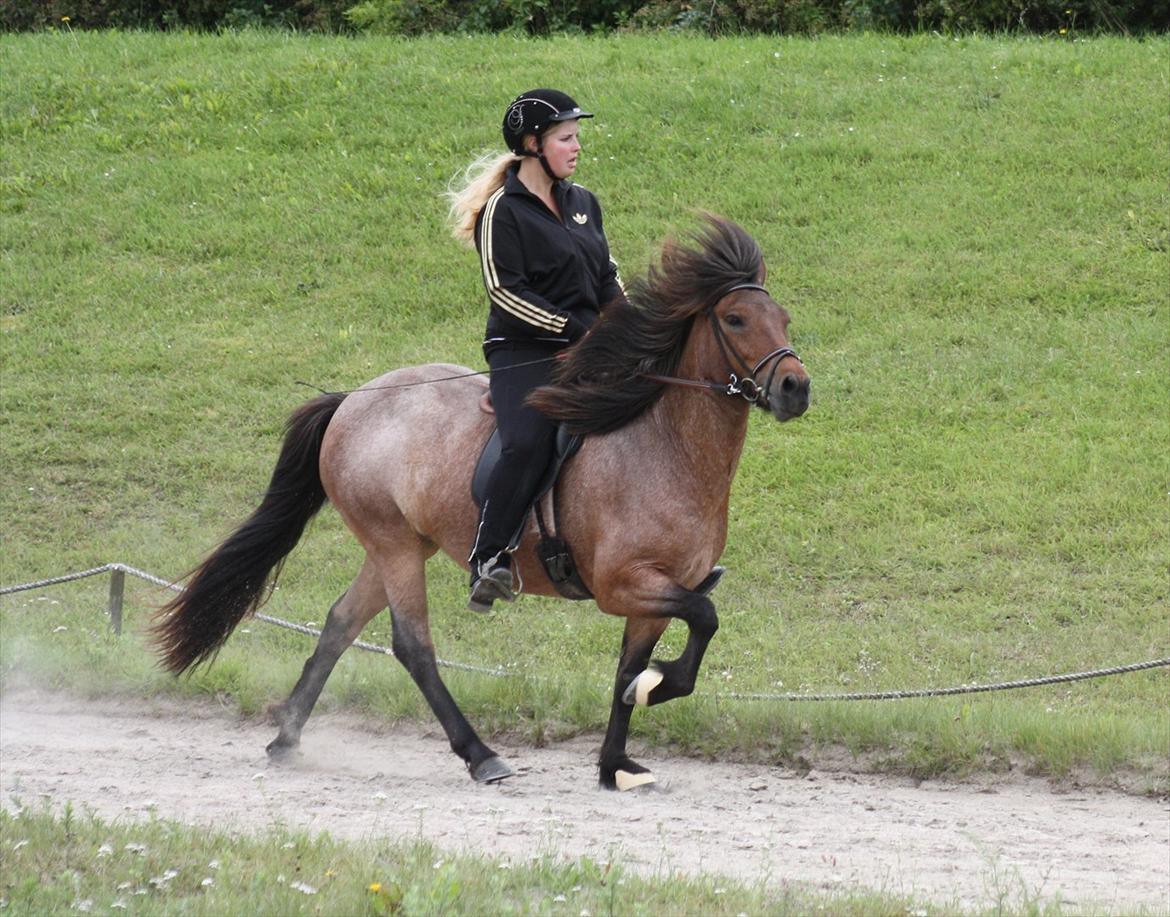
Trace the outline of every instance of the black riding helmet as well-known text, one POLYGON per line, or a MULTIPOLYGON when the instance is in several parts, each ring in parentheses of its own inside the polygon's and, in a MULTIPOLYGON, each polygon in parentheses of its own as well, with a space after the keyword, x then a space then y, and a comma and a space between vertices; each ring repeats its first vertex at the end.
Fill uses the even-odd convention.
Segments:
POLYGON ((503 120, 503 137, 508 148, 517 155, 531 155, 524 150, 523 139, 526 134, 534 134, 539 144, 543 133, 554 123, 593 117, 592 113, 583 111, 571 97, 564 93, 553 89, 536 89, 521 94, 509 105, 503 120))

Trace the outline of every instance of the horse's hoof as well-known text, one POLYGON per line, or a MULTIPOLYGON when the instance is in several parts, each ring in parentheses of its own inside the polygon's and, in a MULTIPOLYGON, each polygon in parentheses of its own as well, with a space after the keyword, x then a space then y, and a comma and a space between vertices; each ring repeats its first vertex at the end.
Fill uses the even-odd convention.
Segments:
POLYGON ((665 675, 656 667, 652 665, 642 672, 631 682, 623 693, 622 702, 628 705, 638 705, 649 706, 649 694, 663 681, 665 675))
POLYGON ((657 791, 656 779, 648 769, 623 755, 618 761, 601 765, 599 785, 602 789, 626 792, 634 790, 649 791, 657 791))
POLYGON ((615 772, 615 786, 618 791, 624 792, 643 787, 652 788, 656 781, 652 773, 648 771, 636 773, 620 769, 615 772))
POLYGON ((278 740, 274 740, 266 746, 266 751, 270 762, 278 764, 287 763, 296 759, 301 753, 299 748, 299 744, 282 743, 278 740))
POLYGON ((515 775, 514 771, 504 760, 497 756, 493 756, 484 760, 478 765, 471 769, 471 776, 476 783, 494 783, 515 775))

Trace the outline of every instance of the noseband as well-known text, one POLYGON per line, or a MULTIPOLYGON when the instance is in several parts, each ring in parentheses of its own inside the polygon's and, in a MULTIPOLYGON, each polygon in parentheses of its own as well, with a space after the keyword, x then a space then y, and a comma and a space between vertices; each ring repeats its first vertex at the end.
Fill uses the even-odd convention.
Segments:
MULTIPOLYGON (((645 378, 664 383, 702 388, 732 396, 740 396, 751 404, 770 409, 768 394, 779 364, 786 358, 791 357, 804 364, 792 348, 786 346, 775 349, 767 354, 751 367, 726 336, 712 306, 706 310, 711 323, 712 331, 728 369, 729 383, 723 384, 644 373, 645 378), (762 387, 756 380, 757 374, 774 360, 766 383, 762 387), (743 377, 737 376, 737 369, 743 371, 743 377)), ((744 282, 731 287, 724 296, 742 290, 755 290, 767 294, 766 288, 754 282, 744 282)))

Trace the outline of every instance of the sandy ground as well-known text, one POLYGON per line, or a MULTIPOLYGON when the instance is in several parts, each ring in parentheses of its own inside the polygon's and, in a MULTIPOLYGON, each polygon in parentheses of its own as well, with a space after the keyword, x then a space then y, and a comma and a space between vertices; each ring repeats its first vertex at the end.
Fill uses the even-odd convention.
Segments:
POLYGON ((1170 807, 1163 801, 1098 790, 1053 792, 1045 782, 1019 779, 985 785, 928 783, 814 772, 803 776, 781 769, 639 755, 660 777, 659 792, 618 794, 596 789, 596 737, 544 748, 494 743, 519 773, 509 781, 487 787, 473 784, 437 729, 387 725, 346 715, 324 715, 310 719, 296 763, 270 766, 263 749, 275 730, 208 702, 181 705, 173 701, 79 701, 66 696, 14 691, 0 698, 0 795, 10 808, 12 799, 83 803, 108 818, 158 817, 254 831, 279 824, 349 838, 427 838, 445 850, 476 852, 519 862, 541 855, 618 861, 627 869, 654 875, 707 873, 751 881, 800 882, 830 890, 855 886, 905 894, 955 910, 1007 904, 1009 911, 1059 900, 1066 911, 1170 913, 1170 807))

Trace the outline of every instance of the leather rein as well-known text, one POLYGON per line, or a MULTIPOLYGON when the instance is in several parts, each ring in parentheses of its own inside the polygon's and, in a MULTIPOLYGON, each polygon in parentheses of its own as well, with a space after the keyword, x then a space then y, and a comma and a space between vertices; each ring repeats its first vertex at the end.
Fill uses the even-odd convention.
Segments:
MULTIPOLYGON (((644 378, 667 384, 698 388, 744 398, 749 404, 770 408, 768 393, 779 365, 786 357, 791 357, 804 364, 793 349, 787 346, 777 348, 767 354, 752 368, 727 338, 712 307, 705 310, 710 320, 715 339, 727 365, 730 378, 728 384, 646 373, 642 374, 644 378), (775 360, 765 385, 761 386, 756 380, 757 375, 769 362, 775 360), (737 367, 745 373, 742 377, 736 374, 737 367)), ((725 293, 724 297, 741 290, 755 290, 769 295, 765 287, 752 281, 735 285, 725 293)))

